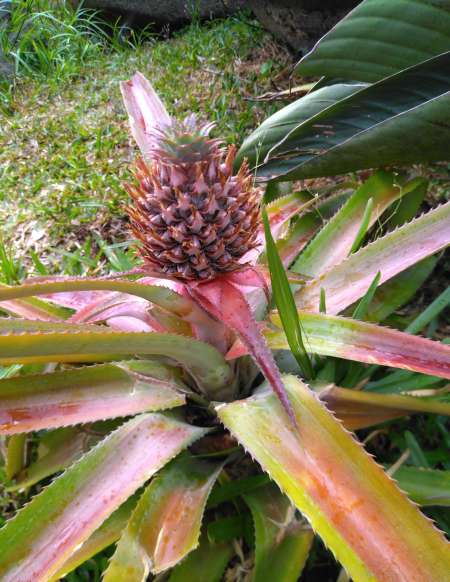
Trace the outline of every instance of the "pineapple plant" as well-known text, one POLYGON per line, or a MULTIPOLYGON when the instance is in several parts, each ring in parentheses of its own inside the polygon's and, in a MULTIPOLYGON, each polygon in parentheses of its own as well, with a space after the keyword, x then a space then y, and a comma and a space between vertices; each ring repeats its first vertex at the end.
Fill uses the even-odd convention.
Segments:
MULTIPOLYGON (((319 536, 354 581, 450 580, 450 549, 443 535, 405 494, 427 506, 449 497, 413 487, 418 472, 397 472, 401 489, 364 449, 353 431, 422 411, 450 416, 450 403, 441 397, 444 380, 450 377, 450 346, 416 335, 424 320, 409 332, 378 325, 410 297, 436 264, 435 257, 450 241, 450 202, 381 236, 378 226, 385 211, 427 187, 423 178, 403 179, 391 172, 378 171, 362 184, 348 185, 324 199, 305 191, 288 193, 265 205, 263 185, 257 183, 245 160, 235 161, 235 149, 209 137, 210 127, 190 117, 180 122, 172 119, 149 82, 139 72, 121 86, 132 132, 143 156, 136 164, 136 182, 127 187, 132 199, 128 212, 143 262, 142 268, 105 278, 48 278, 0 288, 0 309, 8 315, 0 319, 0 431, 6 471, 12 491, 45 484, 0 531, 0 578, 6 582, 58 580, 111 544, 116 544, 103 574, 103 581, 140 581, 161 573, 171 581, 220 580, 227 565, 234 562, 237 538, 253 557, 250 580, 296 581, 305 565, 315 535, 319 536), (377 390, 380 377, 395 383, 431 379, 438 388, 424 398, 409 390, 377 390), (399 370, 383 374, 385 367, 399 370)), ((447 479, 445 472, 431 472, 432 478, 447 479)))

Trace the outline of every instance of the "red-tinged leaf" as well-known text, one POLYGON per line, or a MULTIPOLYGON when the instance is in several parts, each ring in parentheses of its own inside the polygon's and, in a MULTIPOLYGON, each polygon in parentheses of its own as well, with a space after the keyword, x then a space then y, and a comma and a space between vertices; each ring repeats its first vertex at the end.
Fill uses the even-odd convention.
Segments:
POLYGON ((277 240, 277 247, 280 257, 285 268, 289 268, 291 264, 310 240, 316 231, 320 223, 319 217, 312 213, 304 215, 298 220, 284 238, 277 240))
POLYGON ((38 459, 17 473, 14 478, 14 484, 7 488, 8 491, 14 491, 30 487, 41 480, 66 468, 73 462, 78 459, 103 437, 107 433, 101 434, 84 427, 69 427, 47 432, 39 438, 38 455, 38 459))
POLYGON ((229 543, 219 543, 215 544, 209 541, 206 535, 202 537, 199 547, 188 555, 186 559, 172 570, 169 578, 169 582, 221 582, 226 567, 234 553, 233 546, 229 543))
POLYGON ((175 407, 184 404, 184 396, 176 391, 179 386, 173 379, 166 379, 167 371, 163 366, 153 364, 154 372, 152 377, 151 372, 145 377, 134 372, 124 363, 120 365, 101 365, 30 376, 21 376, 9 379, 0 380, 0 434, 11 434, 48 429, 112 418, 134 415, 140 412, 161 410, 175 407))
POLYGON ((252 582, 265 582, 269 580, 281 580, 285 582, 297 582, 309 555, 314 536, 313 532, 309 526, 295 516, 295 508, 286 496, 272 483, 251 493, 247 493, 244 497, 251 510, 255 527, 255 565, 251 578, 252 582))
POLYGON ((118 543, 116 551, 104 576, 104 582, 113 582, 117 580, 126 580, 130 582, 140 582, 146 580, 150 572, 158 573, 176 565, 191 551, 197 547, 203 514, 208 495, 223 465, 210 463, 188 456, 183 456, 175 460, 153 480, 141 497, 118 543))
POLYGON ((217 410, 221 420, 300 510, 355 581, 371 581, 422 582, 426 580, 447 580, 450 569, 450 556, 449 545, 428 519, 401 492, 394 483, 321 403, 315 394, 294 376, 285 376, 284 381, 297 417, 297 430, 285 422, 282 408, 276 398, 265 387, 248 399, 218 406, 217 410))
MULTIPOLYGON (((69 311, 63 308, 46 302, 40 299, 34 298, 27 298, 27 299, 4 301, 0 303, 0 310, 3 310, 12 315, 40 321, 60 321, 67 318, 70 313, 69 311)), ((0 289, 5 288, 9 287, 0 283, 0 289)))
POLYGON ((320 391, 320 398, 326 405, 343 423, 350 430, 355 430, 411 414, 426 412, 450 416, 450 403, 410 396, 371 393, 362 391, 330 386, 320 391))
POLYGON ((381 273, 380 283, 384 282, 423 259, 446 247, 450 242, 450 201, 364 247, 339 264, 301 288, 296 293, 296 302, 301 310, 319 312, 321 288, 325 290, 327 301, 327 314, 337 314, 364 295, 377 272, 381 273))
POLYGON ((130 498, 124 503, 86 540, 79 549, 74 552, 70 557, 53 576, 49 580, 49 582, 56 582, 64 577, 70 572, 118 540, 129 519, 132 512, 136 505, 138 498, 137 494, 130 498))
POLYGON ((156 413, 151 413, 138 416, 125 423, 105 439, 39 494, 0 530, 0 577, 3 582, 19 582, 27 580, 48 580, 58 571, 78 547, 86 541, 105 519, 156 472, 183 449, 205 433, 204 429, 197 428, 156 413))
POLYGON ((0 335, 0 364, 17 363, 66 362, 97 362, 107 359, 122 359, 124 355, 137 354, 162 356, 176 361, 182 366, 196 379, 198 387, 219 399, 222 391, 232 389, 233 381, 233 373, 223 356, 212 346, 194 339, 173 334, 113 332, 105 328, 99 332, 98 328, 93 330, 33 333, 0 335))
MULTIPOLYGON (((299 312, 301 319, 305 344, 307 351, 321 355, 332 356, 365 363, 382 365, 405 369, 450 379, 450 346, 439 342, 368 323, 337 316, 299 312)), ((271 349, 289 349, 284 332, 268 330, 265 334, 271 349)), ((272 320, 281 327, 279 316, 275 313, 272 320)))
MULTIPOLYGON (((100 291, 118 292, 140 297, 186 319, 190 317, 198 309, 194 302, 188 298, 180 295, 167 287, 150 285, 144 283, 119 280, 95 279, 71 279, 38 283, 29 283, 19 286, 4 288, 0 288, 0 302, 7 300, 40 295, 71 292, 100 291)), ((90 302, 105 298, 95 294, 90 302)), ((82 306, 87 306, 85 301, 82 306)), ((109 300, 109 294, 105 297, 109 300)))
POLYGON ((368 227, 376 223, 387 208, 406 191, 394 183, 394 175, 390 173, 379 171, 366 180, 318 233, 295 263, 291 270, 307 276, 316 277, 325 272, 345 259, 351 250, 362 221, 368 199, 373 198, 373 210, 370 216, 368 227))
POLYGON ((290 419, 294 422, 292 411, 279 372, 272 354, 265 341, 253 316, 245 297, 239 289, 222 277, 207 283, 191 286, 190 290, 192 295, 206 311, 224 323, 237 333, 260 368, 280 400, 290 419))

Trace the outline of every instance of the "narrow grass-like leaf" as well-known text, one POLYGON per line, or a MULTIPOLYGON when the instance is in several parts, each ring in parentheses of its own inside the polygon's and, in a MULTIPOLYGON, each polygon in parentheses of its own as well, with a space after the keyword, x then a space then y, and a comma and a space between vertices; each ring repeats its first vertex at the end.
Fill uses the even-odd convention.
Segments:
POLYGON ((318 311, 321 287, 327 291, 327 309, 330 314, 338 313, 361 297, 366 291, 377 272, 381 271, 381 284, 426 257, 433 254, 446 247, 450 242, 450 202, 440 206, 417 219, 388 234, 354 253, 347 259, 299 289, 296 293, 296 304, 306 311, 318 311))
POLYGON ((184 396, 177 391, 178 384, 170 378, 167 369, 157 364, 153 364, 154 376, 150 374, 144 377, 135 373, 124 364, 120 366, 109 364, 62 371, 47 374, 15 377, 10 379, 0 380, 0 434, 12 434, 59 427, 136 414, 140 412, 161 410, 175 407, 184 404, 184 396))
POLYGON ((402 466, 395 471, 394 478, 398 483, 400 488, 407 493, 410 498, 417 503, 423 506, 445 506, 450 507, 450 471, 435 470, 412 467, 402 466))
POLYGON ((361 245, 365 236, 366 236, 370 223, 370 219, 372 215, 374 202, 372 197, 368 199, 366 204, 359 228, 352 245, 349 254, 351 254, 357 251, 361 245))
POLYGON ((250 493, 257 489, 266 485, 270 482, 270 478, 264 474, 259 474, 246 477, 237 480, 233 480, 214 487, 208 499, 207 506, 209 508, 214 507, 226 501, 229 501, 247 493, 250 493))
POLYGON ((295 516, 295 509, 287 497, 282 494, 274 484, 270 484, 244 496, 251 510, 255 527, 255 564, 251 578, 252 582, 265 582, 269 580, 279 580, 283 582, 297 582, 307 560, 314 536, 313 531, 295 516))
POLYGON ((284 381, 291 398, 297 418, 298 431, 286 424, 278 401, 265 388, 246 400, 217 406, 218 414, 224 424, 263 467, 306 517, 352 578, 359 581, 396 580, 420 582, 424 580, 447 580, 450 569, 450 554, 448 544, 432 524, 400 491, 384 472, 330 413, 320 403, 315 395, 294 376, 286 376, 284 381))
POLYGON ((381 273, 379 271, 375 276, 369 287, 367 291, 358 304, 353 313, 352 316, 353 319, 361 320, 365 319, 369 308, 379 283, 381 277, 381 273))
POLYGON ((100 443, 38 495, 0 530, 0 578, 5 582, 18 582, 22 580, 46 580, 55 575, 71 555, 101 524, 115 510, 156 472, 183 449, 204 434, 205 430, 182 423, 157 413, 139 415, 127 422, 100 443))
POLYGON ((367 320, 373 322, 381 322, 399 308, 410 300, 431 274, 438 260, 436 256, 432 256, 423 260, 389 280, 378 288, 369 306, 367 314, 367 320))
MULTIPOLYGON (((306 348, 311 353, 342 358, 367 363, 395 367, 419 372, 444 378, 450 378, 450 347, 440 342, 430 340, 372 324, 342 317, 302 312, 301 318, 306 348)), ((285 334, 281 331, 274 331, 268 330, 265 335, 272 349, 290 349, 285 334)), ((273 320, 281 327, 280 317, 274 313, 273 320)))
POLYGON ((148 333, 137 332, 133 333, 105 331, 41 333, 14 335, 0 335, 0 364, 52 362, 78 362, 101 361, 104 357, 111 359, 113 353, 116 359, 122 359, 124 355, 140 354, 149 355, 159 355, 171 358, 183 366, 197 381, 200 387, 215 393, 229 385, 232 379, 232 372, 222 355, 212 346, 194 339, 172 334, 148 333))
POLYGON ((405 442, 410 452, 410 458, 415 465, 419 467, 426 468, 431 468, 426 456, 422 450, 419 443, 411 431, 406 430, 404 433, 405 442))
POLYGON ((185 455, 175 460, 153 480, 141 497, 118 543, 116 551, 103 578, 104 582, 114 582, 118 580, 126 580, 130 582, 145 582, 150 572, 157 573, 174 566, 198 545, 202 518, 208 495, 222 467, 222 464, 210 463, 185 455))
POLYGON ((266 240, 266 248, 271 278, 273 295, 282 322, 286 337, 292 352, 300 367, 304 376, 309 379, 313 377, 313 369, 304 345, 302 337, 301 325, 296 307, 294 298, 282 263, 277 251, 271 232, 267 214, 263 207, 262 211, 266 240))
POLYGON ((366 180, 318 233, 296 261, 291 269, 302 274, 317 277, 342 261, 350 254, 362 226, 366 230, 376 222, 387 208, 405 192, 394 182, 394 175, 390 173, 379 171, 366 180), (367 204, 371 197, 373 201, 373 208, 369 217, 365 217, 367 204))
POLYGON ((440 314, 443 310, 447 308, 450 303, 450 286, 449 286, 414 320, 405 330, 407 333, 416 334, 423 330, 428 323, 440 314))
POLYGON ((174 568, 169 577, 169 582, 221 582, 224 571, 234 552, 233 546, 229 543, 224 543, 212 544, 205 535, 201 540, 199 547, 187 556, 183 562, 174 568))
POLYGON ((320 392, 320 398, 327 405, 349 430, 355 430, 411 414, 426 412, 450 416, 450 402, 443 402, 429 398, 425 399, 411 396, 369 393, 368 392, 331 386, 320 392))

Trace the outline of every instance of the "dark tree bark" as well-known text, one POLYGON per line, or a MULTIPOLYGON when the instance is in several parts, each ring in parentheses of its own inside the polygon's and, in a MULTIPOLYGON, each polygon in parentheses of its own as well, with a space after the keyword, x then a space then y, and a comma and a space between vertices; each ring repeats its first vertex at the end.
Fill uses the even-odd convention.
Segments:
POLYGON ((299 55, 305 54, 317 41, 354 7, 362 0, 250 0, 248 4, 262 25, 299 55))

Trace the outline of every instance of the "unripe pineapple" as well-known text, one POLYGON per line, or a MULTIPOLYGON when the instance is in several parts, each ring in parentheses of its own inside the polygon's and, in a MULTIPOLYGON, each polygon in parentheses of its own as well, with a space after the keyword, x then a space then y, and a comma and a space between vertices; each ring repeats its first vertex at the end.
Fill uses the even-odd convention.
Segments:
POLYGON ((237 149, 232 145, 226 150, 218 140, 207 137, 213 124, 200 125, 192 114, 182 122, 172 121, 146 79, 138 74, 122 88, 136 139, 145 157, 137 163, 138 186, 129 186, 128 190, 136 205, 128 209, 133 233, 142 243, 141 254, 151 269, 165 276, 186 281, 207 281, 223 273, 241 269, 245 264, 238 261, 255 246, 259 219, 259 205, 261 191, 253 186, 253 180, 245 161, 237 173, 233 176, 233 163, 237 149), (144 91, 147 103, 143 98, 144 91))

